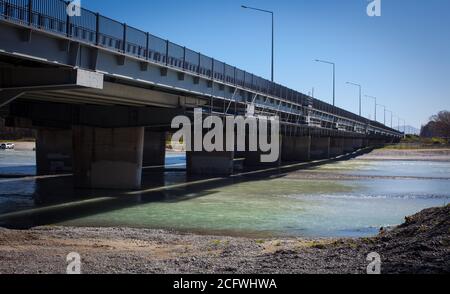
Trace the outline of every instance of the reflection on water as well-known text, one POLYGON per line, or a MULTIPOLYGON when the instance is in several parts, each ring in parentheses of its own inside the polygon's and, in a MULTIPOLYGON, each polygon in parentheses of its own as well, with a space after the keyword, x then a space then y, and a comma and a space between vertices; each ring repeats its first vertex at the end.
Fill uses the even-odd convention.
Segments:
MULTIPOLYGON (((378 178, 346 181, 342 180, 309 180, 285 178, 283 174, 265 178, 254 178, 226 179, 210 181, 203 179, 188 179, 183 169, 185 157, 171 153, 166 161, 170 171, 160 173, 149 170, 144 173, 142 190, 137 192, 73 190, 71 176, 44 178, 0 179, 0 225, 11 227, 24 227, 52 224, 75 226, 119 226, 172 229, 191 232, 262 236, 280 235, 297 236, 366 236, 375 234, 381 226, 395 225, 401 223, 404 217, 426 208, 450 203, 450 180, 442 179, 450 175, 450 162, 393 162, 352 160, 323 166, 313 169, 317 172, 378 176, 408 176, 412 179, 378 178)), ((34 157, 31 153, 18 155, 16 161, 14 153, 9 153, 6 160, 0 162, 0 172, 16 173, 20 166, 33 166, 34 157)))

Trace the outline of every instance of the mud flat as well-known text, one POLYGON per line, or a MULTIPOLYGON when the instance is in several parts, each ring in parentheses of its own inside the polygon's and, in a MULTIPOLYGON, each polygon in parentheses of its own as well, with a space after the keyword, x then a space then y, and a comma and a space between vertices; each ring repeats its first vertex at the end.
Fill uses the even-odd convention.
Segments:
POLYGON ((41 227, 23 231, 0 229, 0 274, 21 273, 65 273, 67 253, 76 252, 82 256, 82 273, 354 273, 365 274, 368 263, 365 259, 369 253, 376 252, 381 255, 383 273, 450 273, 450 206, 445 207, 428 209, 405 219, 405 223, 389 231, 382 231, 378 237, 359 239, 304 239, 298 238, 276 239, 257 239, 195 235, 158 230, 153 230, 118 228, 93 228, 41 227))

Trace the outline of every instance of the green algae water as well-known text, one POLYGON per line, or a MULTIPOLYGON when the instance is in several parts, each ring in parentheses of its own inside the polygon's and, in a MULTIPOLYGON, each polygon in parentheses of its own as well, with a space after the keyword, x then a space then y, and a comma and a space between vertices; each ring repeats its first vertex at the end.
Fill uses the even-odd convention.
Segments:
MULTIPOLYGON (((194 233, 262 237, 284 236, 303 237, 354 237, 375 235, 381 227, 393 226, 402 223, 405 216, 413 214, 425 208, 450 204, 450 162, 372 161, 356 159, 312 168, 307 171, 319 175, 326 175, 325 179, 305 178, 300 175, 303 171, 273 175, 266 178, 218 179, 210 181, 203 179, 189 179, 183 170, 172 169, 164 174, 144 173, 142 191, 123 192, 75 190, 71 188, 71 178, 67 177, 42 180, 12 179, 0 179, 0 225, 8 227, 27 227, 39 225, 83 226, 104 227, 127 227, 165 229, 194 233)), ((168 159, 168 166, 179 166, 184 160, 184 156, 171 155, 168 159)), ((9 167, 0 165, 0 172, 8 171, 9 167)), ((13 166, 15 173, 19 167, 13 166)), ((24 164, 22 155, 20 164, 24 164)))

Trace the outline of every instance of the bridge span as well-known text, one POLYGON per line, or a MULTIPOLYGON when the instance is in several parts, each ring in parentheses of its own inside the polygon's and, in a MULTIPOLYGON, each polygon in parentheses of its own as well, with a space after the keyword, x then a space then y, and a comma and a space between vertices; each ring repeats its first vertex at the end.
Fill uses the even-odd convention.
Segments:
MULTIPOLYGON (((8 126, 37 129, 37 174, 73 171, 76 186, 84 188, 140 188, 142 166, 164 166, 166 132, 170 131, 170 124, 173 118, 180 114, 192 115, 194 108, 202 108, 205 115, 234 116, 242 115, 257 117, 278 116, 281 124, 281 155, 275 166, 282 161, 291 162, 334 157, 366 147, 398 142, 403 134, 377 122, 364 118, 189 49, 83 8, 80 16, 68 16, 66 2, 59 0, 0 0, 0 108, 8 126)), ((243 158, 245 166, 259 166, 259 152, 187 152, 188 172, 203 174, 232 174, 236 157, 243 158)))

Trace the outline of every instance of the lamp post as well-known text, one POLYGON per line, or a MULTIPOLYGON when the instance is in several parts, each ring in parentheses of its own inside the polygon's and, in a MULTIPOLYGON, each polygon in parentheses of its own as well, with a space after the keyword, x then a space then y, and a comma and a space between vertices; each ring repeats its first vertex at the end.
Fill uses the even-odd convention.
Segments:
POLYGON ((386 106, 385 105, 377 104, 377 106, 380 106, 384 108, 384 125, 386 125, 386 106))
POLYGON ((359 87, 359 116, 362 116, 362 86, 359 84, 354 83, 350 82, 347 82, 348 85, 351 85, 359 87))
POLYGON ((393 112, 389 110, 385 110, 391 114, 391 124, 390 125, 392 129, 393 126, 393 112))
POLYGON ((336 82, 335 67, 335 63, 333 62, 321 60, 316 59, 315 61, 317 62, 329 64, 333 66, 333 106, 335 106, 336 90, 336 82))
POLYGON ((261 9, 252 7, 244 6, 246 5, 242 5, 240 6, 244 9, 248 9, 257 11, 271 14, 272 20, 272 53, 271 70, 271 81, 274 82, 274 12, 272 11, 261 9))
POLYGON ((374 121, 377 121, 377 97, 366 95, 365 96, 365 97, 370 99, 374 99, 375 103, 375 112, 374 121))
MULTIPOLYGON (((393 119, 396 118, 400 118, 396 115, 393 115, 393 119)), ((396 130, 399 130, 397 126, 396 130)))

